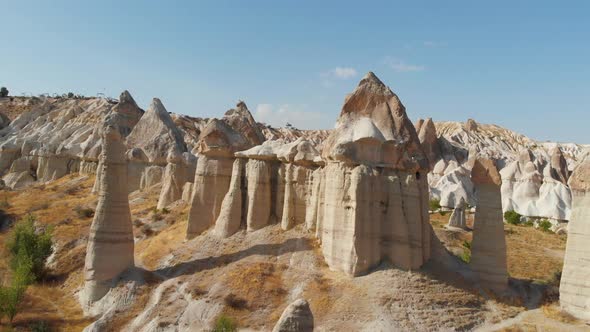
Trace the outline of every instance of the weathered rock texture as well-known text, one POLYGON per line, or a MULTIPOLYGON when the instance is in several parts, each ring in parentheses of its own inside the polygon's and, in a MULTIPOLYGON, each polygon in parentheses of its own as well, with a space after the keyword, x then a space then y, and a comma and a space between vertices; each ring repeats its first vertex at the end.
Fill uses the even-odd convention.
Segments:
POLYGON ((160 100, 158 98, 154 98, 149 108, 137 123, 129 135, 126 140, 128 146, 140 148, 144 151, 151 163, 162 165, 166 165, 167 154, 172 150, 181 153, 188 151, 181 133, 174 123, 171 117, 160 100))
POLYGON ((232 166, 235 160, 234 153, 238 151, 247 149, 256 144, 260 144, 259 139, 263 136, 244 103, 240 102, 235 109, 228 111, 223 119, 211 119, 200 135, 198 146, 199 156, 195 173, 193 190, 188 220, 187 238, 192 238, 214 225, 220 214, 222 203, 229 189, 232 172, 232 166))
POLYGON ((276 324, 272 331, 275 332, 312 332, 314 329, 314 318, 308 303, 306 300, 298 299, 289 305, 283 312, 279 320, 276 324))
POLYGON ((346 100, 335 129, 327 140, 322 154, 328 163, 324 171, 324 208, 320 232, 323 252, 327 263, 332 269, 341 270, 353 276, 365 273, 385 259, 402 268, 409 269, 418 268, 430 258, 430 226, 428 222, 428 189, 426 179, 428 164, 413 126, 397 96, 372 73, 368 73, 361 81, 356 89, 346 100))
POLYGON ((165 169, 162 181, 162 187, 157 205, 157 209, 162 209, 174 202, 181 199, 184 185, 189 179, 188 171, 188 167, 182 155, 175 150, 171 150, 167 158, 168 163, 165 169))
POLYGON ((103 297, 109 290, 113 281, 123 272, 134 265, 134 241, 128 197, 127 178, 127 165, 125 155, 126 150, 119 132, 114 126, 108 126, 103 135, 103 146, 101 158, 102 172, 99 199, 94 218, 90 230, 84 270, 85 282, 85 288, 83 292, 83 301, 94 302, 103 297))
POLYGON ((501 180, 494 161, 490 159, 483 159, 479 158, 474 161, 472 172, 472 180, 476 187, 477 199, 477 205, 474 223, 471 260, 470 264, 477 277, 483 286, 498 292, 506 291, 508 280, 506 250, 500 188, 501 180))
POLYGON ((573 207, 572 216, 568 228, 568 236, 560 287, 560 303, 562 308, 573 315, 581 319, 590 320, 590 246, 588 245, 590 242, 590 155, 586 155, 585 159, 575 168, 569 181, 573 196, 573 207))
POLYGON ((466 221, 465 208, 466 210, 467 205, 464 200, 461 200, 460 204, 454 209, 450 217, 448 225, 449 227, 453 227, 465 229, 467 228, 466 221))

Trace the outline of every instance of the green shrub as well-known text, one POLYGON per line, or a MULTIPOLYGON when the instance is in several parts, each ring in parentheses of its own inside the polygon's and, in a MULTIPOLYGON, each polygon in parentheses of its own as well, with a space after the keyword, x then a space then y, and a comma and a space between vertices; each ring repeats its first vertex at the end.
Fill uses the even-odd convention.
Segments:
POLYGON ((435 211, 441 208, 440 201, 440 199, 439 199, 434 198, 429 201, 429 208, 431 211, 435 211))
POLYGON ((537 222, 539 229, 540 229, 545 232, 553 232, 549 229, 553 226, 552 225, 550 221, 546 219, 543 219, 537 222))
POLYGON ((9 92, 7 88, 5 87, 1 87, 0 90, 0 97, 7 97, 9 94, 9 92))
POLYGON ((169 214, 170 212, 171 211, 167 208, 165 207, 161 209, 161 212, 164 214, 169 214))
POLYGON ((460 256, 459 256, 461 260, 462 260, 466 263, 469 263, 471 258, 471 242, 464 240, 462 244, 463 248, 463 250, 460 256))
POLYGON ((48 228, 42 230, 36 231, 34 224, 35 217, 30 214, 17 223, 14 228, 13 233, 7 244, 7 248, 11 255, 11 266, 14 271, 18 271, 19 267, 30 263, 30 269, 34 280, 43 275, 45 262, 52 252, 52 230, 48 228))
POLYGON ((520 223, 520 218, 523 216, 518 213, 514 211, 510 210, 512 211, 506 211, 504 214, 504 218, 508 224, 516 225, 520 223))
POLYGON ((34 322, 29 325, 31 332, 49 332, 51 331, 51 327, 50 326, 47 322, 43 321, 36 321, 38 322, 34 322))
POLYGON ((212 331, 213 332, 233 332, 237 331, 237 326, 235 322, 229 317, 223 314, 219 316, 215 322, 215 325, 212 331))

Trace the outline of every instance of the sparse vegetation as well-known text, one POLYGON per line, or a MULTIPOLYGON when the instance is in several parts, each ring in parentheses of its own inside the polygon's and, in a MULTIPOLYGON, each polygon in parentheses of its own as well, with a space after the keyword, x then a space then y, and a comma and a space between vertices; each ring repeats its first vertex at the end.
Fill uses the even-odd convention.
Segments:
POLYGON ((520 222, 522 215, 512 210, 508 211, 507 210, 504 214, 504 218, 506 222, 513 225, 517 225, 521 223, 520 222))
POLYGON ((537 224, 539 229, 545 232, 552 232, 551 230, 552 224, 549 220, 545 219, 542 219, 537 222, 537 224))
POLYGON ((28 285, 39 279, 43 275, 44 271, 45 261, 52 251, 52 241, 50 228, 36 230, 34 223, 36 218, 30 214, 16 224, 11 237, 6 244, 8 251, 11 255, 10 265, 12 270, 12 284, 8 287, 0 287, 0 318, 6 315, 11 323, 18 312, 18 309, 28 285))
POLYGON ((0 90, 0 97, 7 97, 9 94, 9 90, 5 87, 1 87, 0 90))
POLYGON ((52 228, 38 229, 35 228, 35 217, 29 214, 17 223, 14 228, 12 236, 7 243, 7 250, 12 254, 11 266, 14 271, 17 271, 19 267, 30 262, 31 266, 31 270, 34 280, 44 275, 44 266, 46 260, 52 252, 52 228))
POLYGON ((232 332, 237 331, 237 324, 229 317, 223 314, 219 316, 215 322, 215 325, 212 331, 213 332, 232 332))
POLYGON ((30 324, 29 327, 31 331, 32 332, 48 332, 52 331, 51 327, 50 326, 47 322, 43 321, 38 321, 30 324))
POLYGON ((79 218, 85 219, 87 218, 91 218, 94 216, 94 212, 96 212, 91 208, 85 208, 78 206, 75 209, 75 211, 79 218))
POLYGON ((225 304, 230 307, 234 309, 243 309, 247 308, 248 304, 246 300, 235 295, 236 294, 230 293, 224 299, 225 304))
POLYGON ((434 199, 430 199, 429 204, 429 208, 431 211, 435 211, 441 208, 440 201, 440 199, 432 198, 434 199))
POLYGON ((469 263, 471 258, 471 242, 464 240, 462 244, 463 250, 462 255, 461 253, 460 259, 464 261, 465 263, 469 263))

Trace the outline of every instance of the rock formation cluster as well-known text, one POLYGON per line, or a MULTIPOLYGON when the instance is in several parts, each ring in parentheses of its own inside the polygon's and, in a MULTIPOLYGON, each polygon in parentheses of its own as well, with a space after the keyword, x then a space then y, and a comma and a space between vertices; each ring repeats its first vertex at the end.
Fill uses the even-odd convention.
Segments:
POLYGON ((560 286, 560 303, 562 308, 578 318, 590 321, 590 248, 588 244, 590 240, 590 154, 587 154, 580 164, 576 167, 569 180, 569 184, 572 190, 573 198, 573 207, 572 216, 569 225, 568 236, 560 286))
POLYGON ((230 236, 241 228, 253 231, 274 223, 279 223, 282 229, 287 230, 300 224, 316 234, 321 242, 325 260, 331 268, 352 275, 363 274, 384 260, 406 269, 416 269, 428 260, 430 251, 430 227, 428 221, 428 188, 427 184, 428 162, 424 155, 416 132, 397 96, 370 72, 346 100, 336 126, 324 144, 322 155, 308 140, 301 138, 289 143, 278 140, 255 144, 260 135, 241 135, 242 132, 255 133, 247 120, 238 126, 227 119, 211 120, 200 135, 199 154, 188 222, 187 237, 191 238, 213 226, 216 234, 223 237, 230 236))

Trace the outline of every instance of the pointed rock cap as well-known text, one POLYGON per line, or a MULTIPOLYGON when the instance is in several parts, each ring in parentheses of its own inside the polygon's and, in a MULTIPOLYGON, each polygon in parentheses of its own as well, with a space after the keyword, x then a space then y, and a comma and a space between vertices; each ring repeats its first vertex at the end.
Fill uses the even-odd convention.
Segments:
POLYGON ((568 183, 571 189, 575 192, 581 192, 585 193, 590 192, 590 151, 587 151, 584 156, 580 159, 581 161, 575 166, 574 170, 569 179, 568 183))
POLYGON ((491 159, 478 157, 474 161, 473 167, 471 171, 471 179, 474 184, 492 184, 497 186, 501 186, 501 179, 500 175, 496 166, 496 162, 491 159))
POLYGON ((476 121, 470 118, 471 119, 468 119, 464 125, 464 129, 469 132, 476 131, 478 130, 478 125, 476 121))
POLYGON ((224 121, 217 119, 211 119, 201 133, 198 144, 200 154, 211 156, 232 157, 236 151, 245 150, 251 146, 243 136, 224 121))
POLYGON ((551 177, 565 184, 568 180, 569 176, 569 172, 567 162, 564 156, 562 151, 559 146, 555 146, 550 152, 550 173, 551 177))
POLYGON ((525 165, 529 162, 533 162, 534 160, 534 156, 531 150, 529 149, 524 149, 519 152, 518 160, 520 164, 524 166, 525 165))
POLYGON ((419 118, 414 125, 415 127, 416 132, 419 133, 421 128, 424 123, 424 119, 420 118, 419 118))
POLYGON ((176 149, 180 153, 187 151, 186 145, 181 132, 174 123, 170 115, 162 103, 158 98, 154 98, 150 106, 133 129, 127 138, 127 144, 129 148, 137 147, 143 149, 151 162, 164 165, 166 162, 166 158, 170 149, 176 149))
POLYGON ((428 169, 428 163, 420 145, 414 126, 407 116, 403 105, 397 96, 370 71, 359 83, 356 89, 346 98, 335 129, 325 141, 323 152, 324 159, 338 161, 353 164, 369 164, 407 170, 428 169))
POLYGON ((129 92, 126 90, 120 94, 119 101, 113 108, 114 114, 120 118, 117 119, 119 130, 123 136, 128 136, 132 130, 144 113, 142 109, 138 106, 133 98, 129 92))
POLYGON ((245 139, 249 142, 250 146, 254 146, 262 144, 266 140, 263 134, 244 101, 239 100, 235 108, 228 110, 225 114, 222 120, 225 122, 237 132, 244 136, 245 139))

